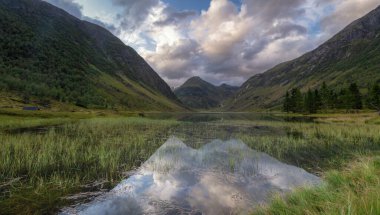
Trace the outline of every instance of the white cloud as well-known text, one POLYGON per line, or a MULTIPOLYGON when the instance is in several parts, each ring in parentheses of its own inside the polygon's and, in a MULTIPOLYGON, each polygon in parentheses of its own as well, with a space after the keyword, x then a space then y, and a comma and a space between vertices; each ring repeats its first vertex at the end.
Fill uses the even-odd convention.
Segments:
MULTIPOLYGON (((228 0, 212 0, 209 8, 201 12, 191 11, 179 11, 173 8, 162 0, 111 0, 122 11, 113 24, 119 29, 113 32, 127 44, 135 48, 170 85, 177 86, 191 76, 200 76, 215 84, 226 83, 238 85, 253 75, 263 72, 281 62, 293 59, 314 48, 332 36, 352 21, 364 15, 379 5, 378 0, 242 0, 240 6, 228 0)), ((58 4, 77 15, 81 8, 71 0, 46 0, 58 4)))

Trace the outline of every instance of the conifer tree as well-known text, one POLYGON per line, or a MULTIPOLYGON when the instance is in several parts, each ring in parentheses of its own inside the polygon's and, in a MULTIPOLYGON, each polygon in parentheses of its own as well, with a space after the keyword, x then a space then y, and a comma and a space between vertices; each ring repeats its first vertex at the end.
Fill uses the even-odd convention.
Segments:
POLYGON ((321 97, 321 108, 324 109, 328 109, 330 108, 331 98, 331 93, 327 86, 325 82, 323 82, 321 89, 320 95, 321 97))
POLYGON ((296 113, 304 112, 303 111, 303 98, 302 94, 298 88, 295 88, 291 90, 290 108, 290 111, 296 113))
POLYGON ((362 109, 363 107, 362 100, 362 96, 360 92, 356 83, 352 83, 349 88, 349 94, 350 102, 349 100, 350 108, 355 109, 362 109))
POLYGON ((369 108, 378 110, 380 114, 380 87, 377 83, 372 86, 373 87, 369 90, 368 101, 368 106, 369 108))
POLYGON ((290 102, 291 104, 290 98, 288 90, 286 93, 283 107, 283 111, 288 113, 289 111, 290 113, 290 102))
POLYGON ((314 106, 315 112, 316 112, 321 109, 322 104, 322 100, 319 92, 317 88, 314 92, 314 104, 315 108, 314 106))
POLYGON ((305 110, 309 113, 316 113, 315 104, 315 98, 313 92, 309 89, 305 96, 305 102, 304 100, 305 110))

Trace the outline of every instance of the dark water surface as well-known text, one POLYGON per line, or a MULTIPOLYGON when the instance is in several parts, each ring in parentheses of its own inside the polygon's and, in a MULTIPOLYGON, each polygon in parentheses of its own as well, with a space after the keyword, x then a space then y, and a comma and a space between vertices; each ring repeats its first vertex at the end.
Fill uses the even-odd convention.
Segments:
POLYGON ((219 122, 235 120, 246 121, 271 121, 294 122, 314 122, 315 118, 308 116, 282 116, 273 114, 259 113, 151 113, 147 114, 144 114, 145 117, 153 119, 175 119, 179 121, 188 122, 200 123, 205 122, 219 122))

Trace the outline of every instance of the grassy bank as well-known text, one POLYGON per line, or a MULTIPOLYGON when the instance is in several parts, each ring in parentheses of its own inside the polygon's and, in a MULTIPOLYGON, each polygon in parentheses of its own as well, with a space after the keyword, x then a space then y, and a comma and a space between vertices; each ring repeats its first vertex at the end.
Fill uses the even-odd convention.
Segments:
POLYGON ((368 158, 361 158, 347 166, 345 169, 338 171, 330 171, 325 174, 325 184, 319 188, 307 189, 300 189, 289 195, 284 198, 280 197, 275 198, 272 203, 268 206, 260 208, 255 214, 260 215, 267 215, 271 214, 282 215, 302 215, 306 214, 310 215, 323 214, 348 214, 357 215, 361 214, 372 215, 376 215, 380 214, 380 156, 376 156, 368 158))
POLYGON ((299 166, 313 173, 318 173, 333 169, 338 169, 355 157, 376 154, 380 152, 380 125, 371 123, 371 121, 339 122, 331 122, 326 119, 319 119, 319 123, 301 123, 263 122, 262 125, 276 127, 285 134, 281 135, 253 136, 251 134, 243 133, 238 137, 254 149, 265 152, 287 163, 299 166))

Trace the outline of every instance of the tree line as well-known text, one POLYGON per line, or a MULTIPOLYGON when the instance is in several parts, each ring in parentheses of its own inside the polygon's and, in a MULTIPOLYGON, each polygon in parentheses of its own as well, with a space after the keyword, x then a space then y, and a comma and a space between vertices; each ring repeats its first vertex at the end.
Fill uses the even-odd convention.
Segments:
POLYGON ((285 97, 283 105, 283 111, 287 112, 300 113, 315 113, 322 111, 337 109, 348 110, 360 110, 364 108, 373 109, 380 111, 380 87, 378 83, 376 83, 368 87, 368 92, 364 96, 360 91, 356 83, 350 84, 348 88, 343 88, 337 91, 327 86, 324 82, 321 87, 321 88, 313 90, 309 89, 306 93, 302 93, 299 88, 294 88, 289 91, 287 91, 285 97))

